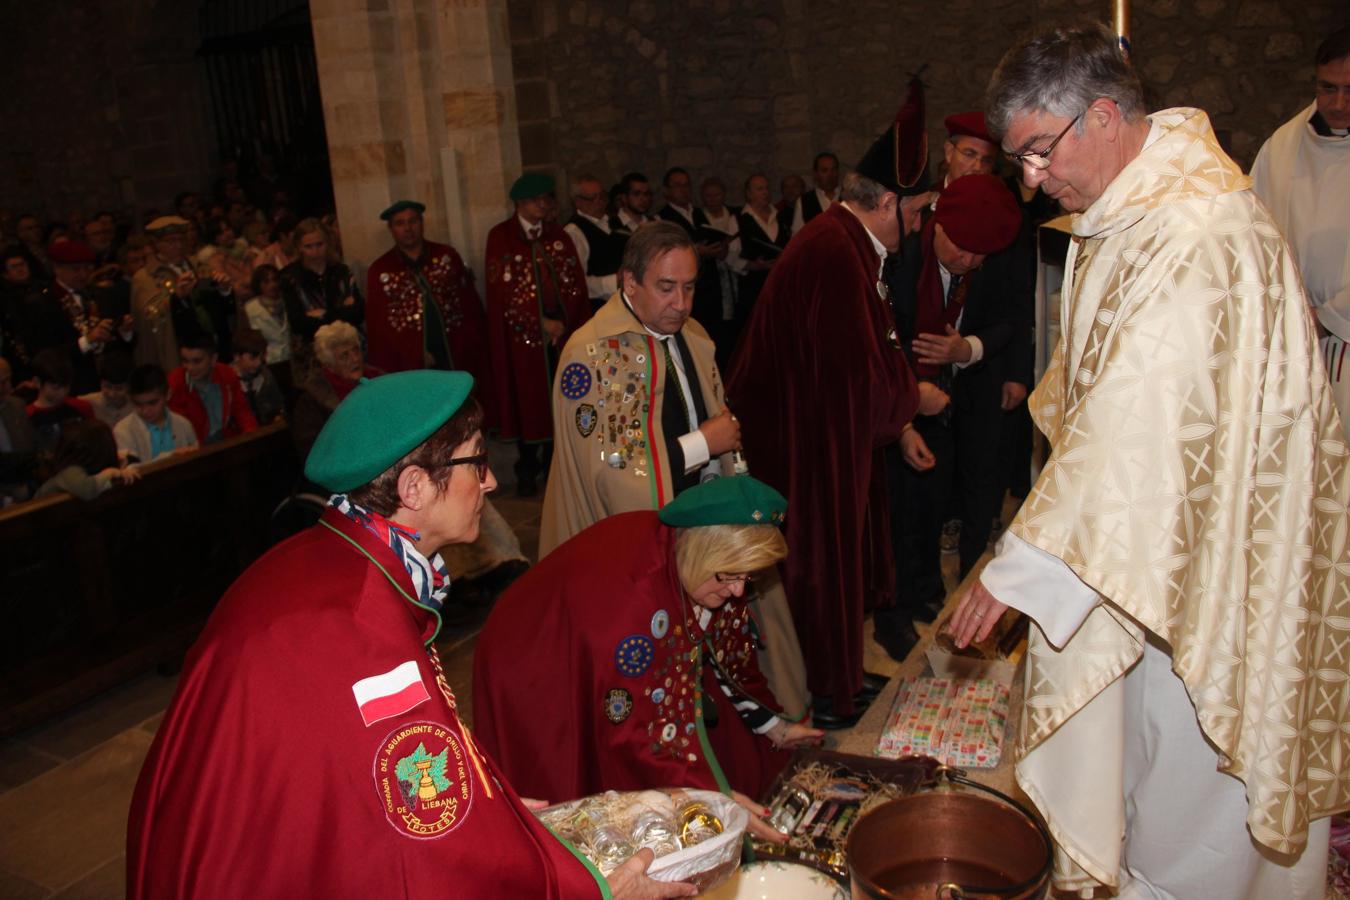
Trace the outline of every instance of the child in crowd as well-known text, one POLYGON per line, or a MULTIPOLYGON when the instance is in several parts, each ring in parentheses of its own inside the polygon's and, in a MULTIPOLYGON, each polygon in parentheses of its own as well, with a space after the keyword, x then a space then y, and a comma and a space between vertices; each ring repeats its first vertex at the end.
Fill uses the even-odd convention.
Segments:
POLYGON ((252 328, 241 328, 235 332, 232 343, 235 353, 233 364, 258 425, 268 425, 284 414, 285 404, 281 389, 269 368, 263 363, 268 347, 266 340, 261 332, 252 328))
POLYGON ((179 340, 181 366, 168 373, 170 408, 191 421, 199 442, 204 445, 255 430, 257 424, 237 374, 230 366, 217 362, 217 345, 214 336, 208 331, 186 332, 179 340))
POLYGON ((130 355, 119 348, 110 348, 99 356, 98 367, 100 382, 100 391, 82 395, 79 399, 89 404, 96 418, 112 428, 123 418, 132 414, 133 408, 128 395, 128 383, 133 366, 130 355))
POLYGON ((60 441, 62 424, 70 421, 95 418, 92 407, 83 399, 69 397, 75 370, 68 356, 60 350, 48 349, 35 354, 31 368, 38 385, 38 395, 25 411, 37 435, 37 452, 50 454, 60 441))
POLYGON ((53 468, 55 474, 41 485, 34 498, 64 492, 86 501, 95 499, 116 484, 130 484, 140 476, 136 470, 122 465, 119 461, 117 447, 111 432, 107 425, 95 418, 71 420, 62 427, 53 468))
POLYGON ((245 306, 245 313, 250 327, 259 331, 264 337, 267 343, 265 360, 268 366, 284 394, 289 398, 293 383, 290 360, 292 337, 278 270, 273 265, 263 264, 254 269, 252 279, 253 298, 245 306))
POLYGON ((133 462, 148 462, 159 457, 197 449, 198 443, 192 424, 185 418, 167 408, 168 388, 167 378, 161 366, 149 364, 140 366, 132 371, 129 381, 130 401, 135 413, 119 422, 114 430, 117 448, 133 462))

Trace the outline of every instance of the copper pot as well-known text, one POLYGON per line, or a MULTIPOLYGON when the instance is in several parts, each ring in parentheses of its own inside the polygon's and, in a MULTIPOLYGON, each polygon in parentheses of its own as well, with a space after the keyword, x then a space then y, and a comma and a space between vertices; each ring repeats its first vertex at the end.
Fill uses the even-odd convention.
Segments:
POLYGON ((954 774, 947 779, 975 791, 944 787, 892 800, 866 813, 851 830, 845 846, 854 896, 895 900, 975 898, 994 900, 1021 900, 1043 897, 1049 884, 1052 843, 1043 825, 1022 805, 1000 793, 954 774))

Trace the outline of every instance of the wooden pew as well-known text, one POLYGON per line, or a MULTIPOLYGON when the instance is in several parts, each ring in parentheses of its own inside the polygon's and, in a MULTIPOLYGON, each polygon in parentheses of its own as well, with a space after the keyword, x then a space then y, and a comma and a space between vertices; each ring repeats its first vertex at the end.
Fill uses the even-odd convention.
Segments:
POLYGON ((29 727, 155 665, 176 666, 226 587, 266 549, 270 513, 290 489, 299 469, 286 425, 280 423, 179 457, 142 466, 144 477, 132 485, 119 486, 88 503, 61 494, 0 510, 0 737, 29 727))

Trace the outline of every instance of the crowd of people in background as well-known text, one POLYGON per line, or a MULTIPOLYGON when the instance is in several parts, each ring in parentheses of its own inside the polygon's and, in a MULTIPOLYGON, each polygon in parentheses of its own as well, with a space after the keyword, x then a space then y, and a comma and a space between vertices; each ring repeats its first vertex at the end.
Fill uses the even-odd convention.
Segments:
MULTIPOLYGON (((64 490, 88 500, 137 478, 143 464, 171 460, 202 446, 279 421, 290 422, 302 458, 323 420, 360 377, 419 366, 468 368, 483 379, 493 368, 486 315, 471 274, 455 249, 421 240, 422 204, 408 203, 390 223, 394 261, 415 260, 426 247, 433 262, 416 285, 447 301, 441 318, 449 346, 420 339, 410 355, 386 322, 368 323, 363 275, 372 261, 345 261, 336 215, 318 210, 298 211, 283 177, 247 184, 231 162, 210 192, 183 191, 174 198, 172 211, 146 210, 137 224, 124 210, 72 211, 49 220, 32 213, 0 210, 0 501, 6 505, 64 490), (452 255, 456 268, 439 274, 434 263, 452 255), (460 304, 455 293, 471 295, 479 309, 460 304)), ((583 294, 591 303, 573 310, 572 319, 600 306, 615 291, 624 242, 634 228, 659 218, 677 222, 696 237, 700 255, 699 309, 725 363, 772 265, 793 232, 838 197, 839 165, 833 153, 821 153, 813 163, 814 191, 796 174, 781 178, 776 202, 767 176, 758 173, 744 181, 742 205, 730 204, 724 180, 708 175, 699 184, 697 206, 690 172, 672 168, 657 183, 666 202, 653 214, 654 185, 642 173, 629 173, 608 190, 593 176, 582 174, 573 181, 572 214, 563 230, 551 180, 538 181, 537 220, 585 273, 583 294)), ((530 495, 549 458, 532 457, 532 448, 549 443, 551 424, 534 429, 522 446, 521 493, 530 495)), ((388 271, 372 273, 369 290, 388 294, 388 271)), ((380 296, 377 314, 407 315, 380 296)))

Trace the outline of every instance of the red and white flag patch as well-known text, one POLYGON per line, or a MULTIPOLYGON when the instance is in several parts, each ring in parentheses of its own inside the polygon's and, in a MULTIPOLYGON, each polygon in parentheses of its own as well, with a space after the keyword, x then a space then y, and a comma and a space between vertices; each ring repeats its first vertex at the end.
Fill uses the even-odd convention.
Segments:
POLYGON ((416 661, 410 660, 387 672, 363 679, 353 684, 352 688, 363 722, 367 726, 411 710, 429 698, 416 661))

